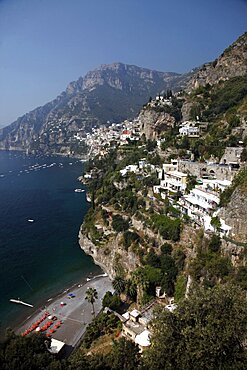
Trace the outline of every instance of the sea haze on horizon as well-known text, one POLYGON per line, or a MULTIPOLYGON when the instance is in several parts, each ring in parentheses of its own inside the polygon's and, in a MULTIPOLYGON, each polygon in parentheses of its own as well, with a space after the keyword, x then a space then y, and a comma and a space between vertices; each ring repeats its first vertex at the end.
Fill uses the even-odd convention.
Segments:
POLYGON ((75 193, 73 189, 82 187, 77 181, 83 170, 83 163, 75 159, 59 157, 45 157, 29 156, 24 153, 0 151, 0 259, 1 263, 0 274, 0 331, 2 335, 6 327, 13 327, 34 311, 30 308, 8 302, 12 298, 18 298, 35 305, 35 309, 46 300, 74 284, 82 281, 91 273, 101 273, 101 269, 94 264, 92 258, 85 255, 78 245, 78 232, 84 216, 89 206, 85 198, 85 193, 75 193), (34 222, 27 221, 34 218, 34 222))

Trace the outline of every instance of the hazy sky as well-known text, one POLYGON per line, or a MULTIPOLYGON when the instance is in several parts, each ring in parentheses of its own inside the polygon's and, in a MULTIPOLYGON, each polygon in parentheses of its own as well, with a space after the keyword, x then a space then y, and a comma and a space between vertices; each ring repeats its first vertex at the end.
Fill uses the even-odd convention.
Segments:
POLYGON ((185 72, 207 61, 213 60, 230 44, 239 36, 247 30, 247 0, 51 0, 0 0, 0 127, 9 124, 19 116, 54 98, 65 89, 67 84, 100 65, 117 61, 163 71, 185 72))

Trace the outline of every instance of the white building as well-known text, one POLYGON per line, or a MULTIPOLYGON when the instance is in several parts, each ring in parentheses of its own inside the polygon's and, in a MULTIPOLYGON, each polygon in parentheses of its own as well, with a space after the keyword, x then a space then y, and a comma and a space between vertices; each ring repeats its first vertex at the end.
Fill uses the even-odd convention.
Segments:
POLYGON ((128 173, 131 172, 137 173, 138 169, 138 165, 129 165, 124 168, 125 169, 120 170, 121 175, 124 176, 128 173))
POLYGON ((179 129, 179 135, 182 136, 195 137, 199 137, 200 131, 198 127, 193 127, 185 126, 180 128, 179 129))
POLYGON ((180 204, 184 210, 184 213, 193 219, 204 223, 203 216, 211 215, 218 205, 220 200, 219 196, 216 192, 209 191, 204 188, 200 186, 193 188, 188 195, 184 195, 180 200, 180 204))
POLYGON ((187 174, 176 170, 172 170, 174 171, 169 171, 164 173, 164 180, 160 180, 160 185, 155 185, 153 188, 153 192, 157 194, 160 194, 162 199, 166 198, 167 194, 171 193, 175 193, 179 192, 184 193, 186 188, 187 180, 187 174))
POLYGON ((163 180, 166 172, 178 170, 178 160, 172 159, 170 163, 164 163, 162 167, 163 168, 157 169, 158 174, 158 178, 161 180, 163 180))
POLYGON ((164 180, 161 180, 160 185, 162 188, 168 191, 173 192, 180 192, 184 193, 186 188, 187 176, 187 174, 176 170, 171 171, 165 172, 164 176, 164 180))
POLYGON ((182 136, 195 137, 199 137, 200 131, 199 127, 197 127, 195 122, 189 121, 185 121, 180 125, 181 127, 179 129, 179 135, 182 136))

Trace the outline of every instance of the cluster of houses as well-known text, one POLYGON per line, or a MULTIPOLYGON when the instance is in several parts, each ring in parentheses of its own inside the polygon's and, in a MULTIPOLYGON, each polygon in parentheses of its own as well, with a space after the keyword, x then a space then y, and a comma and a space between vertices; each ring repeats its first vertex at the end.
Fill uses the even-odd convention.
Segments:
MULTIPOLYGON (((224 174, 229 170, 225 166, 230 165, 231 168, 235 167, 239 167, 241 152, 243 148, 226 148, 225 154, 219 164, 214 163, 215 168, 209 172, 209 177, 204 174, 198 175, 197 169, 192 167, 196 167, 197 162, 190 162, 191 169, 186 168, 189 164, 181 160, 173 160, 169 163, 165 163, 160 167, 147 163, 145 157, 136 164, 129 164, 120 170, 121 177, 124 177, 131 173, 138 175, 146 176, 151 173, 156 173, 159 181, 158 185, 153 186, 153 193, 160 196, 163 200, 167 198, 183 214, 188 216, 197 224, 204 227, 207 231, 214 231, 210 221, 217 213, 220 200, 220 195, 231 183, 234 173, 229 177, 219 176, 219 173, 224 174), (193 189, 188 189, 188 180, 191 175, 196 176, 197 182, 193 189), (176 195, 176 202, 174 202, 174 195, 176 195)), ((92 129, 92 133, 87 133, 86 138, 82 138, 80 133, 77 134, 78 139, 85 140, 90 149, 90 156, 104 155, 108 152, 109 148, 120 145, 126 145, 133 141, 138 141, 140 138, 140 123, 138 118, 131 121, 126 120, 121 123, 114 123, 92 129)), ((179 136, 198 137, 203 131, 207 129, 207 123, 203 122, 199 122, 199 117, 196 121, 186 121, 181 124, 179 130, 179 136)), ((159 95, 148 104, 172 105, 171 98, 163 97, 159 95)), ((224 220, 220 218, 221 226, 221 235, 229 235, 231 227, 225 224, 224 220)), ((85 174, 83 178, 90 178, 92 174, 85 174)))
MULTIPOLYGON (((179 160, 172 160, 171 163, 163 164, 162 168, 158 168, 158 177, 160 180, 160 184, 153 187, 153 192, 160 195, 162 199, 168 198, 173 204, 173 195, 177 195, 179 199, 174 206, 180 210, 182 214, 184 214, 188 216, 198 224, 204 227, 205 230, 214 231, 213 227, 211 224, 211 220, 213 216, 217 215, 217 211, 220 201, 220 195, 227 187, 231 185, 231 180, 222 180, 218 179, 214 176, 197 179, 197 183, 193 189, 189 190, 187 186, 189 177, 188 173, 179 171, 179 160)), ((225 224, 224 220, 220 218, 221 226, 220 231, 222 235, 228 235, 231 229, 231 227, 225 224)))
POLYGON ((155 107, 162 107, 167 106, 171 107, 172 105, 172 101, 171 97, 168 98, 162 95, 158 95, 148 103, 147 106, 154 108, 155 107))
POLYGON ((125 121, 121 123, 114 123, 100 126, 99 128, 92 128, 92 133, 87 133, 85 137, 81 136, 80 132, 76 133, 74 137, 75 138, 80 141, 84 141, 90 149, 90 156, 102 155, 106 154, 110 147, 112 148, 118 145, 125 145, 132 141, 138 141, 140 138, 140 133, 139 122, 137 118, 132 121, 125 120, 125 121))
POLYGON ((140 352, 142 352, 151 345, 152 329, 150 323, 153 317, 153 313, 155 309, 161 305, 167 310, 173 313, 177 308, 173 298, 168 299, 165 293, 161 295, 161 287, 156 287, 156 298, 144 307, 143 307, 141 311, 134 309, 128 311, 121 315, 115 311, 105 307, 105 312, 112 312, 119 318, 122 323, 122 336, 132 341, 139 346, 140 352))
MULTIPOLYGON (((188 190, 188 182, 190 175, 186 172, 179 171, 180 161, 175 159, 168 163, 164 163, 161 168, 148 163, 144 158, 138 164, 132 165, 128 165, 119 171, 123 177, 124 177, 131 173, 138 175, 144 175, 148 173, 156 173, 159 180, 159 184, 153 186, 153 192, 156 196, 159 195, 164 201, 167 197, 172 205, 180 211, 183 215, 187 215, 191 219, 197 224, 204 227, 205 231, 214 231, 211 221, 212 217, 217 215, 218 208, 220 201, 220 195, 227 187, 231 185, 231 181, 226 179, 220 179, 213 175, 205 176, 196 180, 196 184, 193 189, 188 190), (174 201, 174 196, 176 196, 176 201, 174 201)), ((221 236, 227 236, 232 228, 227 225, 223 219, 220 219, 221 225, 220 230, 221 236)))

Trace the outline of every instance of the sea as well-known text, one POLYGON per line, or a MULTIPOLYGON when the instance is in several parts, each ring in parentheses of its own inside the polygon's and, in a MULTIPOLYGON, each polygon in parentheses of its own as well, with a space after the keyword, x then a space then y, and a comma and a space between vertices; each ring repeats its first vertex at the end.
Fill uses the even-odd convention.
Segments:
POLYGON ((78 232, 84 217, 90 205, 86 202, 86 192, 74 192, 76 188, 86 189, 77 179, 83 172, 83 162, 77 159, 59 156, 37 156, 15 151, 0 151, 0 335, 2 339, 7 328, 15 328, 37 308, 45 305, 46 301, 75 284, 83 283, 87 277, 94 275, 101 274, 102 270, 94 264, 92 258, 86 255, 80 248, 78 242, 78 232), (31 308, 10 302, 10 299, 19 299, 35 306, 31 308))

